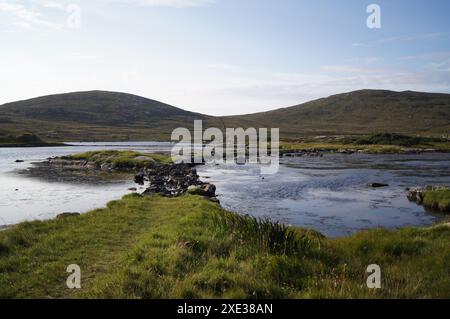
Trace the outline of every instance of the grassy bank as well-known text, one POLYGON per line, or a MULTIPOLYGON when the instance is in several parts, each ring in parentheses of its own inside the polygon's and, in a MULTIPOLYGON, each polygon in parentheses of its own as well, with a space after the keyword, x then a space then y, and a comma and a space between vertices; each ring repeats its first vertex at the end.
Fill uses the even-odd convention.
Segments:
POLYGON ((71 161, 80 161, 80 160, 94 163, 100 166, 104 164, 111 164, 119 168, 126 168, 140 166, 145 166, 155 162, 163 164, 172 164, 171 156, 165 154, 149 153, 142 153, 134 151, 128 151, 109 150, 105 151, 93 151, 60 157, 61 159, 71 161))
POLYGON ((450 297, 450 225, 442 225, 429 228, 410 228, 397 231, 377 230, 362 232, 351 237, 332 240, 313 232, 255 220, 224 211, 219 205, 201 197, 189 195, 174 199, 130 195, 121 200, 109 203, 107 208, 93 211, 78 217, 63 218, 42 222, 28 222, 0 232, 0 297, 79 298, 193 298, 204 297, 265 298, 338 298, 342 297, 381 298, 415 298, 450 297), (366 267, 371 264, 379 264, 382 270, 382 290, 369 290, 366 286, 366 267), (68 274, 64 271, 69 264, 79 264, 82 272, 82 290, 68 290, 65 285, 68 274))
POLYGON ((62 146, 65 144, 59 143, 54 143, 46 142, 36 135, 32 134, 22 134, 17 136, 13 135, 6 135, 0 136, 0 147, 36 147, 57 146, 62 146))
POLYGON ((424 206, 433 210, 437 210, 443 212, 449 212, 450 214, 450 189, 443 189, 441 190, 429 191, 425 193, 423 200, 423 202, 424 206))
POLYGON ((319 150, 335 152, 343 150, 349 150, 357 152, 364 152, 372 154, 380 154, 401 153, 413 151, 423 151, 432 149, 441 152, 450 152, 450 141, 445 139, 439 138, 427 137, 409 136, 397 134, 384 133, 386 134, 377 134, 365 136, 330 137, 326 137, 315 139, 307 139, 295 141, 282 141, 281 146, 282 150, 289 151, 308 151, 319 150))

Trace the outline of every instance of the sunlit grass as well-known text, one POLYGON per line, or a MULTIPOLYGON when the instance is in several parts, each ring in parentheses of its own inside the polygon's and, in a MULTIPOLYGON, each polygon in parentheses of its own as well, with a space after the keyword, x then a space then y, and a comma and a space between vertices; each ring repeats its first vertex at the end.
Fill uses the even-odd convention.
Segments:
POLYGON ((71 155, 65 156, 61 159, 70 160, 82 160, 95 163, 99 165, 106 164, 114 164, 115 167, 120 168, 131 168, 137 166, 145 166, 155 162, 166 164, 170 164, 172 161, 170 156, 163 154, 147 153, 143 153, 132 151, 128 151, 109 150, 105 151, 94 151, 71 155))
POLYGON ((315 232, 242 216, 223 210, 219 205, 201 197, 188 195, 175 199, 130 195, 119 201, 110 202, 107 207, 76 217, 40 222, 27 222, 0 233, 0 297, 140 298, 415 298, 450 297, 450 227, 444 224, 430 228, 409 228, 397 231, 377 230, 365 231, 347 238, 327 239, 315 232), (68 290, 65 285, 67 275, 65 269, 70 264, 80 264, 82 271, 82 290, 68 290), (366 285, 366 267, 371 264, 379 264, 382 270, 382 290, 369 290, 366 285))
POLYGON ((424 194, 424 205, 428 208, 445 212, 450 212, 450 189, 444 189, 442 190, 429 191, 424 194))

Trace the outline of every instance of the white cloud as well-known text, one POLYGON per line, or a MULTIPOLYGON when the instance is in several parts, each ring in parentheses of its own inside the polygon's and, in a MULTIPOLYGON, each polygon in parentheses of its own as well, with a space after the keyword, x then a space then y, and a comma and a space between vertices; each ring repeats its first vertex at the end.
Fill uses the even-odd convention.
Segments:
POLYGON ((13 22, 13 25, 29 28, 35 25, 48 27, 59 28, 63 26, 62 24, 56 23, 46 19, 38 6, 34 5, 30 5, 26 6, 19 1, 9 0, 0 0, 0 12, 5 12, 15 17, 17 21, 13 22))
POLYGON ((215 2, 214 0, 140 0, 141 3, 146 5, 153 6, 166 6, 178 8, 191 7, 198 6, 202 6, 211 4, 215 2))
POLYGON ((199 7, 214 4, 217 0, 103 0, 107 2, 119 3, 117 2, 129 4, 131 3, 137 5, 156 7, 170 7, 179 9, 183 8, 194 7, 199 7))
POLYGON ((41 1, 43 7, 48 8, 63 10, 67 9, 66 8, 66 6, 60 2, 54 1, 50 1, 50 0, 48 1, 41 1))
POLYGON ((450 32, 434 32, 436 33, 431 33, 412 35, 402 36, 398 36, 386 38, 382 38, 374 41, 366 42, 352 43, 352 46, 357 47, 372 47, 382 45, 387 43, 400 42, 411 41, 426 40, 439 39, 437 38, 448 37, 450 34, 450 32))
POLYGON ((333 65, 331 66, 323 66, 321 69, 326 72, 341 73, 360 73, 358 74, 364 73, 362 74, 369 73, 381 73, 385 72, 385 70, 380 68, 367 67, 363 67, 348 65, 333 65))

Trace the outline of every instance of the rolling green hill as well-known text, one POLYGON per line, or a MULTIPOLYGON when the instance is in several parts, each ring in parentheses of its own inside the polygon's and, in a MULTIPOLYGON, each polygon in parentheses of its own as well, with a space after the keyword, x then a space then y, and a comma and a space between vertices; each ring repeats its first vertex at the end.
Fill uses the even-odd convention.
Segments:
POLYGON ((270 127, 274 125, 279 125, 282 136, 295 138, 299 135, 355 135, 381 133, 400 133, 412 135, 447 135, 450 131, 450 94, 442 94, 411 92, 397 92, 381 90, 361 90, 332 96, 291 107, 263 113, 228 117, 224 119, 225 123, 232 126, 236 123, 247 126, 257 126, 270 127))
POLYGON ((10 103, 0 106, 0 135, 10 135, 26 133, 36 134, 45 140, 54 141, 112 141, 135 140, 168 140, 173 129, 180 127, 191 128, 195 119, 204 120, 205 126, 224 127, 279 127, 282 138, 297 138, 303 136, 332 135, 358 135, 389 132, 413 135, 448 135, 450 131, 450 94, 387 91, 381 90, 363 90, 331 96, 295 106, 262 113, 224 117, 216 117, 190 112, 156 101, 133 95, 122 93, 99 91, 80 92, 47 96, 28 100, 10 103))
POLYGON ((46 96, 23 101, 10 103, 0 106, 0 135, 5 134, 28 132, 33 133, 47 140, 56 141, 89 141, 144 140, 168 140, 173 129, 179 127, 192 127, 194 119, 200 119, 215 124, 220 124, 219 120, 209 116, 190 112, 153 100, 129 94, 103 91, 88 91, 46 96))

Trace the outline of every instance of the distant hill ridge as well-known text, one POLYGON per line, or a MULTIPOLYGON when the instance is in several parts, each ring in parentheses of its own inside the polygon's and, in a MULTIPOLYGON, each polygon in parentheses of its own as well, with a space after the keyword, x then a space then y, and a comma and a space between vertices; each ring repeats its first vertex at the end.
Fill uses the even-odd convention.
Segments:
POLYGON ((392 132, 408 134, 433 135, 450 134, 450 94, 411 92, 413 91, 398 92, 382 90, 362 90, 334 95, 294 106, 261 113, 222 117, 215 117, 191 112, 157 101, 134 95, 124 93, 101 91, 78 92, 45 96, 6 104, 0 106, 0 134, 21 133, 25 132, 34 133, 46 139, 62 141, 97 140, 147 140, 152 139, 167 140, 175 127, 191 128, 195 119, 205 120, 205 126, 224 127, 279 127, 283 138, 294 138, 306 135, 350 135, 392 132))

